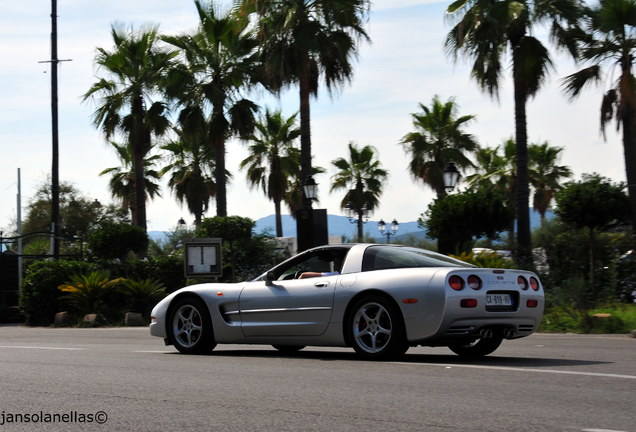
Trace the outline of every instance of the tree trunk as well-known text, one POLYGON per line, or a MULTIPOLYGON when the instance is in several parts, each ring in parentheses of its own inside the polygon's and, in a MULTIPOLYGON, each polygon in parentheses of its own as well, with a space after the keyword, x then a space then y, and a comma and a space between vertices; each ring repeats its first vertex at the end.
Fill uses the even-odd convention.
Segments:
POLYGON ((133 225, 142 228, 145 232, 147 228, 146 219, 146 198, 144 158, 150 148, 150 133, 144 121, 144 110, 142 96, 137 96, 133 98, 132 104, 133 124, 130 136, 130 144, 132 147, 132 165, 134 181, 133 184, 133 196, 135 211, 133 217, 133 225))
POLYGON ((628 106, 625 107, 622 119, 624 160, 627 184, 628 186, 628 194, 631 206, 632 216, 631 221, 632 229, 636 230, 636 110, 628 106))
POLYGON ((358 210, 357 227, 357 242, 359 243, 363 242, 363 214, 362 210, 358 210))
POLYGON ((281 214, 281 202, 280 200, 276 200, 274 201, 275 207, 275 217, 276 233, 276 237, 283 237, 282 219, 281 214))
POLYGON ((225 171, 226 171, 225 160, 225 138, 217 138, 215 144, 215 172, 216 194, 216 215, 222 217, 227 217, 227 195, 225 171))
MULTIPOLYGON (((306 178, 312 175, 311 139, 310 120, 310 84, 308 74, 305 74, 300 81, 300 132, 301 154, 301 185, 305 180, 306 178)), ((311 200, 307 199, 303 194, 303 201, 302 209, 311 209, 311 200)))
MULTIPOLYGON (((517 73, 512 73, 515 77, 514 82, 515 124, 516 132, 515 136, 516 142, 516 192, 515 194, 517 222, 517 263, 522 268, 532 268, 531 237, 529 211, 529 187, 528 164, 527 127, 526 107, 527 97, 527 91, 524 84, 521 79, 516 78, 517 73)), ((513 68, 517 67, 516 63, 513 68)))

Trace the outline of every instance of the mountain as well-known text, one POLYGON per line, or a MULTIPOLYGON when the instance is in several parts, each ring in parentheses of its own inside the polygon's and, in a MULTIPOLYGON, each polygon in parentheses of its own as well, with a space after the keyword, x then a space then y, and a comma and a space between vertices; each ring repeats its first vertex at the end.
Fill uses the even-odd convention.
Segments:
MULTIPOLYGON (((331 236, 342 236, 353 240, 357 234, 356 224, 350 222, 348 218, 344 216, 334 215, 328 215, 328 234, 331 236)), ((425 231, 419 227, 417 221, 405 222, 399 221, 399 229, 397 235, 398 238, 403 235, 413 235, 417 237, 425 237, 425 231)), ((270 215, 256 220, 255 232, 267 232, 273 234, 275 233, 275 215, 270 215)), ((296 237, 296 221, 289 215, 282 215, 283 233, 283 237, 296 237)), ((379 220, 370 220, 364 226, 364 230, 365 236, 376 237, 381 240, 377 226, 379 220)), ((531 210, 530 215, 531 230, 534 230, 540 226, 540 214, 531 210)), ((549 209, 545 217, 550 220, 554 215, 549 209)), ((385 220, 388 230, 391 221, 385 220)))
MULTIPOLYGON (((350 239, 356 238, 357 230, 355 222, 350 222, 348 218, 344 216, 334 215, 327 215, 328 233, 331 236, 341 236, 350 239)), ((275 216, 271 215, 266 217, 261 218, 256 221, 255 232, 267 232, 273 234, 275 233, 275 216)), ((282 215, 283 233, 283 237, 296 237, 296 221, 289 215, 282 215)), ((409 222, 401 223, 400 221, 398 234, 405 234, 410 233, 423 232, 418 226, 417 222, 409 222)), ((380 237, 377 227, 379 220, 369 220, 364 226, 364 232, 366 236, 380 237)), ((387 230, 391 222, 387 219, 387 230)))
MULTIPOLYGON (((331 236, 341 236, 351 240, 357 236, 355 223, 351 223, 347 217, 338 215, 328 215, 328 234, 331 236)), ((399 222, 399 229, 396 238, 407 235, 425 238, 425 231, 418 227, 417 221, 405 222, 399 222)), ((258 233, 265 232, 273 235, 275 232, 275 215, 270 215, 254 221, 256 222, 254 232, 258 233)), ((283 237, 296 237, 296 221, 289 215, 282 215, 283 233, 283 237)), ((369 220, 364 226, 364 230, 365 236, 378 238, 378 241, 384 240, 379 234, 377 227, 379 220, 369 220)), ((531 229, 532 231, 540 226, 540 217, 537 212, 531 211, 530 215, 531 229)), ((151 239, 155 241, 161 241, 165 240, 166 233, 162 231, 149 231, 148 233, 151 239)), ((555 215, 549 210, 546 216, 549 220, 555 215)), ((388 230, 391 221, 386 220, 388 230)))

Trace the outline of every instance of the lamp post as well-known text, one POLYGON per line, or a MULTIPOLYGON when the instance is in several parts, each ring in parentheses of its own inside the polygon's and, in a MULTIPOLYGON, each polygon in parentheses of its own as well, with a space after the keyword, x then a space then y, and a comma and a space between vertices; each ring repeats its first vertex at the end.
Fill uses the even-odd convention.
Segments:
POLYGON ((446 192, 449 193, 453 191, 459 178, 460 174, 457 168, 453 162, 450 162, 444 170, 443 175, 444 184, 446 192))
POLYGON ((312 176, 307 176, 303 182, 303 192, 304 198, 303 202, 306 203, 302 209, 298 210, 296 219, 297 225, 297 246, 298 252, 303 251, 315 246, 316 240, 320 241, 322 239, 316 239, 314 235, 315 229, 314 210, 312 207, 312 202, 317 198, 317 184, 312 176))
POLYGON ((391 223, 390 228, 391 229, 387 230, 386 223, 381 219, 378 223, 378 229, 380 233, 382 236, 386 236, 387 240, 387 243, 390 243, 390 237, 396 235, 399 229, 399 223, 398 223, 395 218, 391 223))

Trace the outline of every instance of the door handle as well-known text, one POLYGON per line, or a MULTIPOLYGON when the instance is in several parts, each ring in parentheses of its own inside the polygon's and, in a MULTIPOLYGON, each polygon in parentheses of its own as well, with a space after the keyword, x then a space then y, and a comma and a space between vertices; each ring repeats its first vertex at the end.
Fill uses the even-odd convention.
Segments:
POLYGON ((315 287, 322 288, 326 287, 330 284, 329 283, 328 281, 319 281, 314 284, 315 287))

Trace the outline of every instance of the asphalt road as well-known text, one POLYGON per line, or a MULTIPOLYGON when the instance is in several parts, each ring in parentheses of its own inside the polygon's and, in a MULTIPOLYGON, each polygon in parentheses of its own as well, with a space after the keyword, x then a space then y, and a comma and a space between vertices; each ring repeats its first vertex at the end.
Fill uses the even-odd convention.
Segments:
POLYGON ((146 328, 78 329, 34 328, 0 326, 0 431, 65 431, 69 430, 174 431, 178 430, 233 431, 570 431, 636 431, 636 339, 625 336, 537 335, 505 343, 492 355, 479 361, 464 362, 445 348, 411 348, 401 362, 370 362, 358 360, 351 349, 307 348, 294 356, 283 356, 269 346, 219 346, 210 356, 184 356, 149 335, 146 328))

